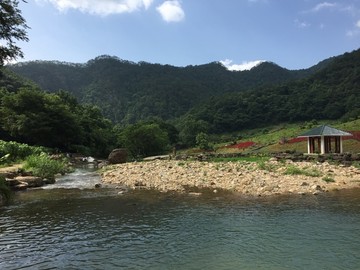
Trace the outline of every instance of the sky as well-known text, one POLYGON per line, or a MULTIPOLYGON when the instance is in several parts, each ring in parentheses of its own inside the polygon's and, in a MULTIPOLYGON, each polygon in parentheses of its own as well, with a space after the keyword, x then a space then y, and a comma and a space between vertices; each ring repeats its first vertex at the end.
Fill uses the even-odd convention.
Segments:
POLYGON ((181 67, 191 65, 200 65, 216 61, 220 62, 231 70, 246 70, 263 61, 270 61, 291 70, 308 68, 325 59, 358 49, 360 45, 360 0, 232 0, 56 0, 28 0, 27 3, 20 2, 19 7, 29 27, 28 32, 29 42, 17 42, 26 56, 20 61, 43 60, 55 60, 76 63, 84 63, 101 55, 115 56, 127 61, 166 64, 181 67))

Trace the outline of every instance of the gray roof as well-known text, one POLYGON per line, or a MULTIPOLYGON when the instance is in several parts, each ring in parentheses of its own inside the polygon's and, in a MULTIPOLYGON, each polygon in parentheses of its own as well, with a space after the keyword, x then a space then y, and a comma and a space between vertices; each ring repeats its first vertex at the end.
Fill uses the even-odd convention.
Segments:
POLYGON ((351 136, 353 135, 349 133, 338 129, 336 129, 326 125, 322 125, 322 126, 317 127, 310 130, 298 136, 299 137, 304 137, 323 136, 351 136))

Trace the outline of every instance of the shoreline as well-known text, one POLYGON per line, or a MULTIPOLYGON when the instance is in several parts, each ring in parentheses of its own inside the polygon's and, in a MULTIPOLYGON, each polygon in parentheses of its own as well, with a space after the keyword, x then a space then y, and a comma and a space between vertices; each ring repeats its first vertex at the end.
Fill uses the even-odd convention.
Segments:
POLYGON ((171 192, 187 193, 200 196, 200 192, 191 192, 192 189, 207 189, 215 193, 221 190, 228 191, 248 196, 263 196, 297 194, 316 194, 344 189, 360 188, 360 169, 352 166, 334 165, 325 162, 321 163, 307 162, 295 162, 289 161, 281 162, 272 159, 264 163, 249 162, 213 162, 166 160, 155 160, 151 161, 126 163, 108 166, 101 174, 102 182, 106 184, 117 185, 122 189, 153 189, 162 192, 171 192))

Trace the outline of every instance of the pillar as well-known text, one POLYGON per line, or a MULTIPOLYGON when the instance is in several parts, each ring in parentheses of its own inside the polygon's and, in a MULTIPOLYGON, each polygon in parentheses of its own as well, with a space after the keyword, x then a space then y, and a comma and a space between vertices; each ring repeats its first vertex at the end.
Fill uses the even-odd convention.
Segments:
POLYGON ((325 154, 325 141, 324 136, 321 136, 321 149, 320 153, 323 154, 325 154))
POLYGON ((343 153, 343 146, 342 141, 342 137, 341 136, 339 137, 340 143, 340 153, 343 153))

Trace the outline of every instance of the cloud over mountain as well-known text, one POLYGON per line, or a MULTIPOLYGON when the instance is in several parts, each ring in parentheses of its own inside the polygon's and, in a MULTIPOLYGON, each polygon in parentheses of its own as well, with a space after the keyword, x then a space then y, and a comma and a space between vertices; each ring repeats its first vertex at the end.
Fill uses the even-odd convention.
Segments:
POLYGON ((233 71, 240 71, 249 70, 265 61, 263 60, 258 60, 246 62, 242 62, 241 64, 233 64, 233 61, 228 59, 226 59, 218 62, 225 66, 228 70, 233 71))

